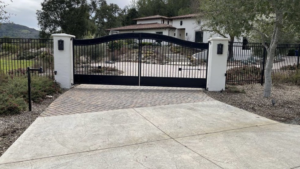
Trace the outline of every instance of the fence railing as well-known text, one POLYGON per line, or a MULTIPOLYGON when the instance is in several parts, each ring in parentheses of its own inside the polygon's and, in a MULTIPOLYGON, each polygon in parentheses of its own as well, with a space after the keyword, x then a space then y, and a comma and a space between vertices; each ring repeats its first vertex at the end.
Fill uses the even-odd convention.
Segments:
MULTIPOLYGON (((248 43, 247 45, 243 45, 243 43, 230 43, 229 47, 227 67, 227 73, 226 84, 244 84, 259 83, 264 84, 264 75, 265 67, 267 60, 267 52, 264 46, 260 43, 248 43)), ((300 44, 279 44, 276 50, 274 60, 272 71, 273 74, 280 73, 285 76, 289 76, 290 74, 295 72, 299 67, 299 54, 300 44)))
POLYGON ((15 76, 19 76, 26 75, 26 68, 29 67, 34 68, 38 68, 43 67, 43 72, 39 74, 40 73, 33 73, 32 75, 46 76, 53 79, 54 60, 53 53, 53 39, 31 39, 9 38, 0 38, 0 73, 3 73, 15 76))

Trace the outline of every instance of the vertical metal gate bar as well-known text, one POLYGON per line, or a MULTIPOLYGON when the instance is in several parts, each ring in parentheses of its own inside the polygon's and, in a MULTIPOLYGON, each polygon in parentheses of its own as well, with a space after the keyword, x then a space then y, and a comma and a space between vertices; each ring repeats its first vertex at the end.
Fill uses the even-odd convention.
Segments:
POLYGON ((138 53, 138 79, 139 77, 138 85, 141 86, 141 59, 142 45, 142 41, 141 34, 139 34, 139 36, 138 43, 139 41, 138 46, 139 46, 138 53))

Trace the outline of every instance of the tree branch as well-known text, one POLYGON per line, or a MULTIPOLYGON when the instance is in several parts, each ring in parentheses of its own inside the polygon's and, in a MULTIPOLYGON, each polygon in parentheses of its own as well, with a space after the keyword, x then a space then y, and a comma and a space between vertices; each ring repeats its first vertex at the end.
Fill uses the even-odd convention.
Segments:
POLYGON ((202 27, 201 26, 201 30, 204 31, 214 32, 220 35, 225 38, 227 38, 227 36, 222 33, 218 30, 214 29, 205 29, 202 27))
POLYGON ((266 35, 258 29, 254 27, 252 27, 252 29, 260 34, 263 42, 262 43, 263 46, 268 50, 269 50, 269 48, 266 43, 266 35))

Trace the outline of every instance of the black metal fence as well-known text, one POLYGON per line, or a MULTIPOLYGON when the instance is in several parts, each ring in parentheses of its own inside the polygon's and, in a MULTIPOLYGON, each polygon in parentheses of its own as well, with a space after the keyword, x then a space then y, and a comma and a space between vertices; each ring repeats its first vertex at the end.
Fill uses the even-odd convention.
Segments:
POLYGON ((34 68, 38 68, 43 67, 43 73, 32 73, 32 75, 46 76, 50 78, 54 77, 53 71, 54 67, 53 46, 53 39, 31 39, 9 38, 0 38, 0 73, 4 73, 13 76, 21 76, 26 75, 26 68, 29 67, 34 68))
MULTIPOLYGON (((243 45, 243 43, 230 43, 229 46, 228 58, 227 67, 227 73, 226 84, 244 84, 259 83, 264 84, 264 73, 265 67, 267 60, 267 52, 264 46, 260 43, 248 43, 247 45, 243 45)), ((288 76, 292 73, 294 73, 299 66, 299 54, 300 44, 280 44, 277 48, 275 54, 273 67, 272 72, 274 74, 279 73, 284 76, 288 76)))

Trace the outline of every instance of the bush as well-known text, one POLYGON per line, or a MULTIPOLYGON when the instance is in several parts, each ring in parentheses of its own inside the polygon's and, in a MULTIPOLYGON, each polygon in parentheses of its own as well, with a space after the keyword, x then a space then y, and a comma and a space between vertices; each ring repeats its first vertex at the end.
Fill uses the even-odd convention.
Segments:
POLYGON ((153 46, 153 43, 149 42, 142 42, 142 46, 153 46))
POLYGON ((287 65, 280 68, 280 70, 297 70, 298 69, 296 64, 292 65, 287 65))
POLYGON ((25 52, 21 52, 17 54, 17 59, 20 60, 30 60, 36 58, 38 56, 38 52, 34 52, 24 51, 25 52))
POLYGON ((277 72, 272 74, 272 81, 276 86, 276 84, 285 83, 300 85, 300 71, 295 71, 293 72, 277 72))
POLYGON ((19 98, 21 97, 16 98, 11 95, 9 95, 6 93, 2 92, 0 95, 0 115, 17 114, 21 112, 22 111, 26 110, 26 104, 24 100, 25 99, 19 98))
POLYGON ((42 67, 44 71, 45 70, 50 69, 54 69, 54 59, 53 55, 47 52, 44 52, 37 57, 38 59, 37 61, 36 59, 34 66, 32 67, 38 68, 42 67))
POLYGON ((108 46, 110 50, 118 50, 123 46, 123 42, 121 41, 112 41, 108 43, 108 46))
POLYGON ((126 39, 125 42, 130 45, 131 44, 135 43, 134 42, 134 40, 132 39, 126 39))
POLYGON ((78 59, 82 56, 87 56, 91 58, 93 60, 99 60, 99 58, 102 58, 106 56, 106 52, 107 48, 106 44, 97 44, 99 45, 82 46, 75 46, 75 50, 74 48, 76 58, 78 59))
POLYGON ((8 37, 4 37, 0 39, 0 42, 3 43, 11 43, 12 41, 12 39, 8 37))
MULTIPOLYGON (((28 104, 28 97, 27 92, 28 94, 27 77, 22 76, 24 77, 5 77, 6 81, 5 82, 0 84, 0 114, 15 114, 25 110, 26 106, 26 101, 28 104)), ((46 96, 47 95, 51 95, 56 93, 60 93, 61 91, 60 87, 52 80, 45 77, 32 77, 31 89, 31 95, 32 101, 36 103, 40 103, 46 96)))
POLYGON ((9 52, 15 53, 18 52, 18 48, 19 50, 18 46, 11 44, 6 43, 2 44, 2 50, 9 52))
POLYGON ((253 82, 259 82, 261 79, 261 72, 260 68, 258 68, 254 66, 244 66, 242 67, 236 67, 228 70, 226 78, 227 84, 238 85, 236 84, 241 85, 253 82))

